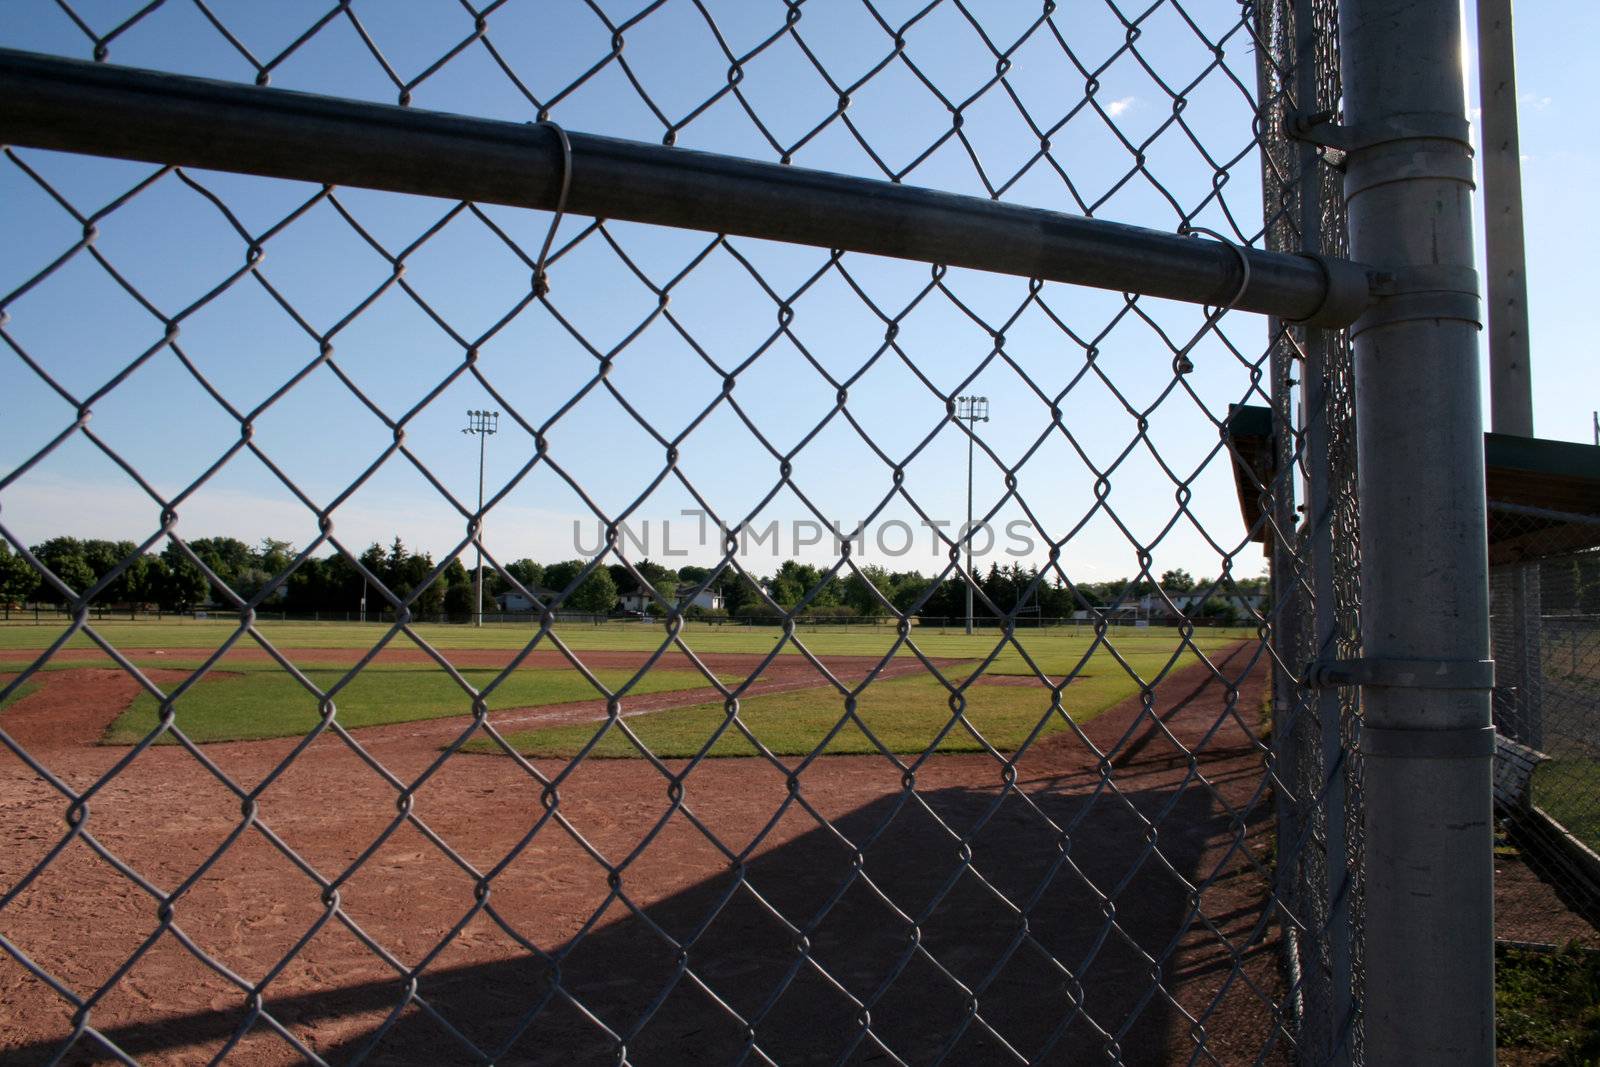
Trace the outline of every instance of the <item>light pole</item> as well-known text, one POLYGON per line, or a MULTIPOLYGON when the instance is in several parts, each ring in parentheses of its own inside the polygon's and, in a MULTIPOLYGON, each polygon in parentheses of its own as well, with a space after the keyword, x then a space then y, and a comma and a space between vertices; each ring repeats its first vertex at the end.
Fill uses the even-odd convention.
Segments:
POLYGON ((972 541, 973 485, 973 470, 975 434, 972 430, 976 423, 989 421, 989 402, 986 396, 960 396, 958 400, 957 419, 968 422, 969 432, 968 475, 967 484, 967 519, 965 529, 967 553, 966 613, 965 634, 970 635, 974 632, 973 561, 972 541))
POLYGON ((475 578, 475 625, 481 627, 483 612, 483 559, 482 542, 484 527, 481 516, 483 503, 485 447, 486 437, 497 432, 498 411, 468 410, 469 426, 461 431, 465 434, 478 436, 480 444, 480 454, 478 488, 478 512, 480 517, 476 540, 477 554, 475 578))

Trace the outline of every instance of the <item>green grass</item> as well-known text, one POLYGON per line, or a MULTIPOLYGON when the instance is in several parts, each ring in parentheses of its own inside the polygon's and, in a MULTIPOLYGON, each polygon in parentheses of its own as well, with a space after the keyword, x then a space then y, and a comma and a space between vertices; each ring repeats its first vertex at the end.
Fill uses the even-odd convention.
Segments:
POLYGON ((1545 1057, 1537 1062, 1554 1067, 1587 1067, 1600 1063, 1600 954, 1571 947, 1555 954, 1503 948, 1498 954, 1496 970, 1496 1016, 1497 1042, 1501 1048, 1530 1050, 1545 1057))
MULTIPOLYGON (((252 664, 241 671, 207 677, 177 701, 176 724, 193 740, 203 742, 270 738, 305 734, 320 720, 317 699, 276 665, 252 664)), ((452 678, 434 666, 371 664, 335 696, 338 722, 352 728, 470 714, 471 700, 452 678)), ((571 669, 526 669, 517 671, 490 695, 490 711, 599 699, 599 695, 588 681, 571 669)), ((158 724, 158 702, 143 693, 110 726, 103 741, 114 744, 133 743, 148 734, 158 724)), ((631 692, 646 693, 697 688, 707 683, 697 672, 680 670, 651 670, 631 692)), ((322 689, 334 686, 344 671, 319 668, 304 670, 305 675, 322 689)), ((602 670, 594 674, 613 690, 632 676, 626 670, 602 670)), ((465 670, 460 673, 476 687, 486 685, 497 673, 489 670, 465 670)))
POLYGON ((1539 764, 1532 775, 1532 801, 1593 850, 1600 851, 1600 801, 1597 797, 1597 788, 1600 784, 1600 760, 1586 759, 1553 759, 1539 764))
MULTIPOLYGON (((241 675, 207 680, 179 702, 179 722, 190 736, 202 741, 259 738, 303 733, 317 721, 316 701, 274 665, 223 659, 217 669, 241 675)), ((466 713, 469 702, 447 677, 431 666, 410 668, 403 686, 395 681, 403 665, 382 663, 370 667, 339 697, 339 721, 350 727, 466 713)), ((1081 669, 1084 673, 1068 690, 1069 709, 1075 717, 1095 713, 1136 689, 1121 666, 1102 648, 1084 665, 1094 639, 1089 627, 1018 630, 1018 639, 1036 667, 1055 680, 1081 669)), ((868 690, 862 714, 896 750, 921 751, 949 719, 947 698, 936 682, 878 683, 868 690)), ((97 631, 139 666, 194 669, 197 655, 157 655, 157 651, 215 648, 235 630, 222 619, 97 623, 97 631)), ((743 705, 750 722, 773 734, 769 744, 784 752, 808 752, 840 716, 841 702, 821 687, 811 693, 755 698, 743 705)), ((1049 705, 1043 685, 1018 688, 978 686, 972 697, 974 723, 1001 749, 1019 744, 1049 705)), ((383 624, 266 622, 259 627, 270 642, 284 649, 349 650, 348 666, 389 631, 383 624)), ((565 670, 522 670, 490 704, 495 708, 537 705, 592 697, 581 677, 565 670)), ((605 625, 563 624, 557 631, 575 651, 655 651, 665 635, 659 624, 618 623, 605 625)), ((897 633, 891 626, 819 626, 801 629, 800 639, 818 656, 883 656, 893 647, 897 633)), ((457 649, 518 650, 534 633, 529 625, 498 624, 481 627, 437 624, 416 627, 419 635, 446 654, 457 649)), ((696 751, 722 720, 720 703, 635 720, 672 753, 696 751)), ((698 653, 767 654, 783 638, 780 628, 690 624, 684 641, 698 653)), ((1127 628, 1113 630, 1111 643, 1142 677, 1153 680, 1168 664, 1181 644, 1176 630, 1127 628)), ((987 658, 1001 641, 999 632, 918 627, 913 640, 930 657, 974 664, 987 658)), ((29 662, 21 652, 47 645, 60 631, 57 624, 0 624, 0 670, 29 662)), ((122 743, 142 737, 156 722, 156 703, 142 696, 113 726, 107 740, 122 743)), ((701 680, 690 672, 656 670, 640 684, 639 693, 696 686, 701 680)), ((1198 632, 1194 643, 1210 654, 1254 636, 1253 631, 1210 629, 1198 632)), ((1016 648, 1007 646, 985 670, 990 675, 1031 675, 1034 669, 1016 648)), ((542 751, 572 751, 590 736, 586 727, 565 735, 534 740, 542 751)), ((868 751, 872 744, 854 727, 832 743, 831 751, 868 751)), ((959 728, 940 745, 946 751, 977 749, 979 743, 959 728)), ((309 674, 322 686, 334 684, 342 664, 320 663, 309 674)), ((46 669, 112 665, 107 658, 92 662, 54 661, 46 669)), ((748 742, 724 739, 718 754, 750 751, 748 742)), ((608 685, 620 684, 627 672, 611 670, 601 674, 608 685)), ((411 650, 415 645, 401 634, 388 647, 411 650)), ((77 634, 67 647, 93 647, 88 638, 77 634)), ((469 672, 476 685, 492 676, 487 669, 469 672)), ((613 739, 606 740, 609 754, 627 754, 613 739)), ((799 655, 791 642, 781 654, 799 655)), ((1176 666, 1195 662, 1186 652, 1176 666)))
MULTIPOLYGON (((983 752, 983 744, 959 723, 940 736, 952 718, 947 690, 930 676, 922 675, 872 683, 859 698, 857 712, 864 726, 889 750, 904 754, 921 753, 936 743, 940 752, 983 752)), ((754 697, 741 701, 739 719, 771 752, 786 756, 806 755, 817 749, 844 714, 844 699, 831 689, 815 689, 754 697)), ((966 690, 965 720, 997 750, 1013 751, 1025 741, 1051 706, 1051 690, 1044 685, 987 685, 980 682, 966 690)), ((665 758, 696 756, 710 741, 727 718, 721 703, 645 714, 627 720, 628 726, 655 755, 665 758)), ((1093 659, 1090 670, 1066 687, 1062 707, 1075 721, 1084 722, 1137 691, 1136 683, 1103 652, 1093 659)), ((598 722, 509 733, 508 741, 524 755, 566 758, 578 753, 602 727, 598 722)), ((832 736, 824 751, 831 754, 875 753, 880 749, 861 727, 851 723, 832 736)), ((600 757, 637 758, 642 755, 621 730, 610 729, 592 752, 600 757)), ((731 725, 709 750, 712 756, 750 756, 758 749, 731 725)), ((1136 657, 1132 664, 1148 678, 1166 662, 1162 655, 1136 657)), ((1058 713, 1048 718, 1045 733, 1067 728, 1058 713)), ((472 742, 469 751, 499 752, 492 742, 472 742)))
MULTIPOLYGON (((130 656, 137 650, 217 647, 236 627, 220 620, 147 622, 111 621, 96 624, 97 632, 130 656)), ((266 622, 258 627, 278 648, 366 650, 389 630, 383 624, 288 622, 266 622)), ((653 623, 609 623, 601 625, 570 623, 555 628, 563 641, 576 650, 654 651, 664 640, 664 627, 653 623)), ((892 626, 801 626, 798 637, 813 652, 821 656, 886 654, 897 636, 892 626)), ((1059 678, 1073 669, 1094 637, 1086 626, 1017 630, 1019 641, 1046 673, 1059 678)), ((534 634, 530 624, 493 624, 480 628, 461 625, 425 624, 414 628, 422 638, 439 649, 520 649, 534 634)), ((766 654, 783 638, 780 628, 689 623, 683 631, 684 641, 697 652, 766 654)), ((924 653, 935 658, 975 660, 987 657, 1000 641, 1000 631, 990 628, 969 636, 956 629, 915 627, 911 636, 924 653)), ((1175 650, 1180 639, 1173 629, 1117 627, 1110 637, 1117 649, 1132 657, 1175 650)), ((60 624, 0 623, 0 651, 43 648, 60 633, 60 624)), ((1197 632, 1194 643, 1209 653, 1256 634, 1248 629, 1207 629, 1197 632)), ((1009 645, 990 669, 991 673, 1031 673, 1021 655, 1009 645)), ((68 641, 67 648, 92 647, 92 641, 80 634, 68 641)), ((415 645, 402 634, 389 647, 409 648, 415 645)), ((785 655, 799 654, 791 643, 782 650, 785 655)))
MULTIPOLYGON (((40 683, 30 678, 7 696, 0 700, 0 710, 6 708, 30 695, 39 688, 40 683)), ((0 678, 0 687, 10 683, 11 677, 0 678)))

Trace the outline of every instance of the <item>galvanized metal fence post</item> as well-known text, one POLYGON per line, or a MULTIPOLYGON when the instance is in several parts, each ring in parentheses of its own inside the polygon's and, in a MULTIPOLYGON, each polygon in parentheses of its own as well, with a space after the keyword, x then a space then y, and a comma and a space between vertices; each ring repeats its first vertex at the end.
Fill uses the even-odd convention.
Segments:
POLYGON ((1349 153, 1345 185, 1352 257, 1377 266, 1387 298, 1351 326, 1356 370, 1363 564, 1362 661, 1354 675, 1363 683, 1366 819, 1366 1055, 1371 1064, 1488 1064, 1494 1061, 1490 688, 1483 454, 1477 346, 1481 316, 1472 245, 1473 176, 1463 83, 1461 10, 1453 3, 1400 0, 1345 0, 1339 13, 1346 127, 1337 134, 1349 153))

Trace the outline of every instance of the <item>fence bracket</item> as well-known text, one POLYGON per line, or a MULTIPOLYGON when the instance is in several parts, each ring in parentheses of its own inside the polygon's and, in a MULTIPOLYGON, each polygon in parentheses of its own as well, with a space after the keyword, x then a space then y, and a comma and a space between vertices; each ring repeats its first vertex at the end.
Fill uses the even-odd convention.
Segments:
POLYGON ((1471 267, 1443 264, 1413 264, 1376 272, 1371 277, 1372 292, 1380 298, 1368 307, 1349 329, 1352 337, 1367 329, 1393 323, 1448 319, 1470 323, 1481 330, 1483 318, 1477 271, 1471 267))
POLYGON ((1422 138, 1453 141, 1470 146, 1470 125, 1463 117, 1444 114, 1422 113, 1397 115, 1383 121, 1352 125, 1346 125, 1334 122, 1335 112, 1325 110, 1307 114, 1291 111, 1284 116, 1285 132, 1291 138, 1348 153, 1390 142, 1422 138))
POLYGON ((1488 690, 1494 688, 1494 660, 1412 660, 1364 658, 1353 660, 1317 661, 1308 666, 1305 677, 1307 684, 1315 688, 1342 686, 1365 686, 1407 688, 1488 690))

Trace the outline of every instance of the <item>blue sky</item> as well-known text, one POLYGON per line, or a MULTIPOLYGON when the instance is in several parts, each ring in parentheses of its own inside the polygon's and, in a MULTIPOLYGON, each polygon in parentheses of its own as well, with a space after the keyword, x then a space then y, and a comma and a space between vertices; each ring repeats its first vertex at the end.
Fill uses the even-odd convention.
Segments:
MULTIPOLYGON (((613 222, 583 237, 551 266, 548 304, 529 300, 531 268, 550 216, 345 189, 326 199, 315 186, 196 171, 161 176, 101 221, 94 247, 157 312, 152 315, 83 252, 9 304, 8 338, 75 396, 93 392, 147 350, 149 359, 93 406, 92 431, 163 494, 181 491, 239 441, 240 426, 166 344, 159 315, 180 318, 177 349, 227 402, 248 413, 331 346, 335 367, 319 366, 252 421, 254 444, 312 501, 330 504, 384 452, 394 435, 368 405, 399 421, 453 374, 458 376, 404 424, 406 445, 443 488, 470 509, 476 492, 476 441, 459 433, 469 407, 508 410, 488 448, 489 548, 504 559, 571 557, 574 520, 592 545, 595 517, 569 482, 533 456, 528 426, 546 425, 550 458, 608 515, 633 505, 664 469, 664 448, 623 406, 670 440, 685 431, 680 469, 705 502, 730 521, 899 519, 917 527, 917 512, 892 498, 893 471, 832 408, 838 383, 850 379, 848 413, 884 453, 907 462, 904 487, 930 516, 964 518, 966 437, 943 420, 942 392, 982 392, 993 401, 974 478, 980 515, 1004 495, 1002 466, 1019 463, 1018 489, 1049 537, 1072 535, 1063 559, 1073 577, 1094 581, 1136 570, 1135 542, 1156 543, 1154 565, 1213 575, 1244 535, 1213 421, 1250 394, 1250 367, 1265 347, 1264 320, 1236 314, 1194 348, 1195 371, 1150 414, 1148 437, 1110 475, 1112 516, 1094 510, 1094 465, 1109 466, 1137 436, 1136 415, 1170 387, 1172 352, 1204 326, 1202 309, 1142 300, 1133 314, 1118 295, 1050 285, 1031 301, 1027 280, 951 270, 936 288, 928 266, 734 239, 613 222), (777 481, 779 464, 743 419, 783 453, 816 431, 793 462, 796 486, 758 507, 777 481), (265 245, 260 270, 207 297, 243 267, 248 245, 210 196, 265 245), (1024 375, 1049 396, 1064 390, 1062 435, 1024 375), (498 399, 462 370, 469 349, 498 399), (734 405, 719 400, 723 375, 737 371, 734 405), (606 383, 596 381, 597 357, 615 353, 606 383), (1189 481, 1193 499, 1180 514, 1176 481, 1189 481), (388 259, 407 249, 403 289, 388 259), (897 321, 896 348, 885 349, 886 318, 897 321)), ((906 173, 905 181, 976 195, 1012 179, 1004 199, 1173 230, 1184 213, 1234 239, 1254 237, 1259 211, 1258 163, 1248 148, 1253 56, 1231 25, 1235 5, 1195 2, 1199 30, 1223 42, 1225 70, 1170 5, 1143 22, 1137 46, 1099 73, 1094 99, 1052 134, 1051 160, 1028 161, 1039 145, 1000 86, 962 109, 973 153, 951 138, 906 173), (1165 124, 1138 173, 1110 125, 1138 144, 1165 124), (1188 99, 1182 122, 1141 59, 1188 99)), ((739 87, 760 126, 731 94, 696 113, 727 81, 728 61, 692 2, 673 0, 625 33, 624 55, 554 102, 550 117, 572 129, 659 142, 671 123, 679 145, 797 164, 876 177, 903 170, 951 128, 949 110, 907 65, 894 60, 853 94, 847 116, 878 159, 833 114, 836 96, 811 62, 848 84, 891 53, 891 36, 855 1, 809 0, 795 29, 745 67, 739 87)), ((1586 441, 1593 397, 1572 388, 1583 352, 1579 271, 1562 250, 1581 245, 1595 214, 1565 210, 1589 152, 1571 140, 1583 75, 1556 50, 1593 11, 1519 10, 1537 423, 1542 435, 1586 441)), ((81 433, 0 491, 0 522, 28 543, 59 533, 143 539, 158 526, 158 506, 81 433)), ((510 4, 489 16, 488 39, 537 100, 548 101, 609 53, 611 32, 583 3, 510 4)), ((1116 54, 1127 36, 1103 4, 1069 4, 1054 22, 1071 54, 1046 30, 1016 52, 1006 82, 1041 126, 1057 123, 1085 99, 1085 74, 1116 54)), ((356 548, 395 536, 440 554, 461 539, 466 521, 405 455, 394 455, 335 511, 336 534, 356 548)), ((313 539, 315 519, 259 458, 240 451, 179 509, 181 534, 313 539)), ((111 62, 250 81, 256 71, 187 0, 173 0, 110 42, 111 62)), ((79 240, 81 225, 9 159, 0 163, 0 292, 12 292, 79 240)), ((342 16, 272 68, 272 85, 395 103, 400 91, 342 16)), ((473 30, 457 3, 355 4, 362 25, 403 83, 425 70, 473 30)), ((411 90, 411 105, 529 122, 539 112, 478 41, 411 90)), ((0 470, 13 470, 73 422, 73 410, 10 350, 0 353, 0 470)), ((950 3, 906 31, 906 54, 939 92, 959 102, 989 79, 996 60, 950 3)), ((16 156, 79 211, 94 211, 157 171, 150 166, 22 150, 16 156)), ((276 55, 332 5, 212 3, 212 10, 261 62, 276 55)), ((0 28, 0 44, 86 58, 91 45, 54 4, 13 1, 0 28)), ((709 562, 715 551, 695 545, 694 496, 670 477, 639 504, 632 525, 650 522, 656 559, 665 519, 686 562, 709 562)), ((783 26, 783 4, 708 3, 729 50, 740 55, 783 26)), ((996 42, 1014 41, 1032 19, 1022 4, 970 4, 996 42)), ((76 3, 73 9, 102 34, 142 4, 76 3)), ((918 528, 915 552, 882 562, 931 570, 930 534, 918 528)), ((875 6, 894 24, 921 6, 887 1, 875 6)), ((590 219, 566 219, 556 247, 584 233, 590 219)), ((1258 549, 1238 553, 1238 573, 1260 572, 1258 549)), ((601 4, 618 25, 643 4, 601 4)), ((1013 502, 994 515, 999 526, 1025 517, 1013 502)), ((826 540, 801 555, 831 559, 826 540)))

